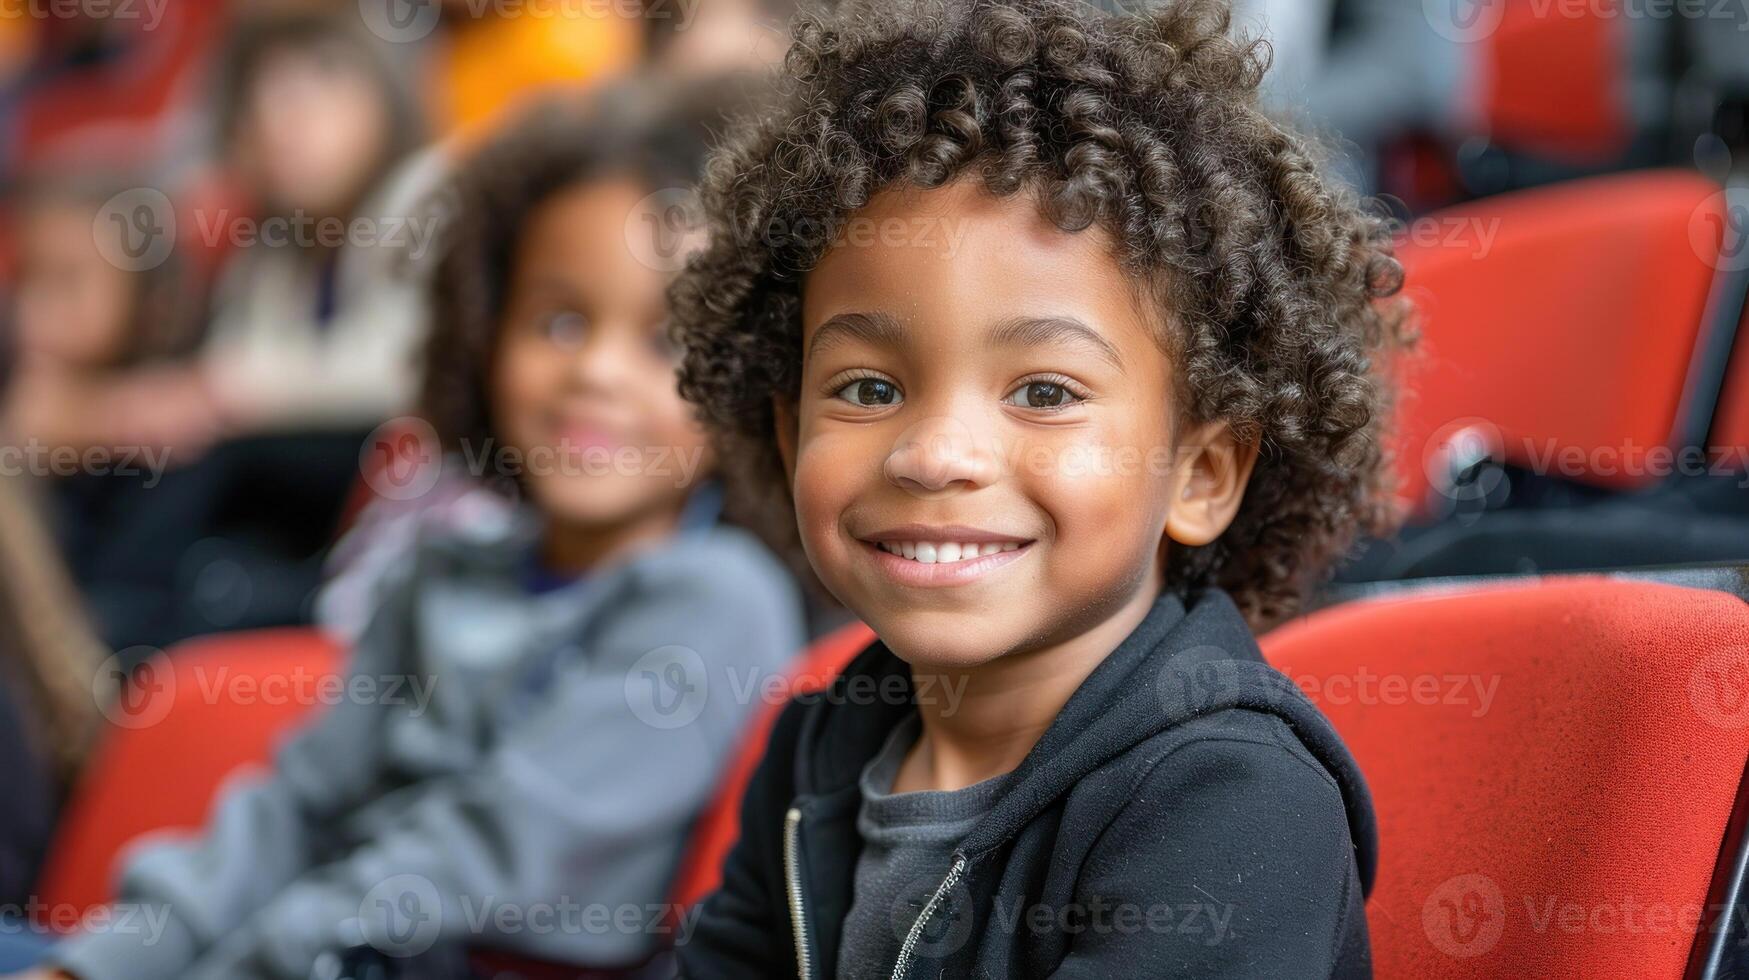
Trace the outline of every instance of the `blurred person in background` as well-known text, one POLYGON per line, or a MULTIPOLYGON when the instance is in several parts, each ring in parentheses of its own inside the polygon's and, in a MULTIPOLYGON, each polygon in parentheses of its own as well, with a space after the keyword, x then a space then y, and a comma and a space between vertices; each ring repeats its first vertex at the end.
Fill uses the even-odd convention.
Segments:
POLYGON ((169 467, 198 459, 220 434, 194 353, 199 337, 198 297, 178 249, 139 269, 120 261, 129 229, 101 219, 105 202, 140 181, 118 176, 70 173, 25 180, 13 207, 17 259, 6 318, 5 387, 0 389, 0 444, 15 462, 9 475, 38 477, 43 521, 105 640, 117 647, 152 641, 165 607, 175 602, 166 543, 180 549, 202 534, 179 531, 167 515, 187 497, 185 476, 163 486, 169 467))
POLYGON ((193 455, 203 451, 217 434, 217 423, 189 357, 198 342, 199 316, 183 264, 174 252, 145 268, 131 269, 116 261, 129 230, 102 220, 104 203, 139 182, 121 177, 76 173, 27 179, 14 207, 17 265, 11 300, 11 377, 0 412, 0 427, 13 439, 76 449, 138 447, 162 451, 178 449, 193 455))
POLYGON ((202 296, 179 241, 164 239, 161 250, 129 254, 129 243, 141 245, 129 208, 109 205, 150 184, 141 178, 71 171, 26 180, 13 206, 17 261, 6 316, 7 387, 0 393, 0 442, 12 470, 40 478, 44 520, 102 638, 130 662, 187 637, 220 629, 306 621, 310 599, 321 578, 320 554, 332 535, 345 494, 357 481, 357 433, 240 440, 200 352, 202 296))
POLYGON ((404 72, 352 13, 288 12, 247 17, 235 30, 216 75, 220 148, 255 213, 220 230, 245 232, 223 271, 213 301, 214 314, 202 356, 215 411, 232 433, 368 428, 408 408, 415 386, 413 356, 424 322, 423 292, 414 272, 437 229, 415 220, 417 204, 439 175, 435 154, 415 154, 423 134, 417 105, 404 72))
POLYGON ((720 78, 733 73, 762 70, 778 63, 789 45, 788 24, 796 11, 796 0, 643 0, 647 59, 656 71, 672 76, 698 79, 720 78))
POLYGON ((248 207, 196 206, 178 213, 170 259, 130 276, 127 251, 104 253, 102 195, 87 194, 24 225, 19 381, 6 412, 13 431, 49 446, 112 446, 134 462, 128 469, 55 475, 54 514, 64 553, 106 642, 131 660, 203 632, 305 623, 322 574, 322 558, 358 479, 358 452, 364 431, 409 408, 415 385, 413 358, 426 318, 418 261, 434 246, 440 215, 417 210, 440 166, 435 154, 417 154, 421 129, 404 73, 350 11, 253 13, 238 24, 216 69, 218 143, 248 207), (192 243, 227 255, 210 299, 188 278, 172 279, 179 251, 192 243), (167 282, 171 298, 212 311, 197 345, 188 351, 181 309, 173 317, 137 282, 167 282))
POLYGON ((505 520, 430 528, 382 580, 374 619, 355 644, 348 679, 407 679, 405 700, 345 699, 309 724, 280 752, 273 775, 226 791, 203 837, 139 850, 124 876, 120 898, 167 914, 163 938, 95 932, 66 939, 49 954, 55 970, 83 979, 300 977, 366 943, 401 957, 385 916, 424 901, 438 931, 429 951, 402 961, 409 977, 461 976, 464 946, 487 946, 578 966, 625 969, 655 955, 663 925, 656 921, 691 821, 714 788, 722 760, 760 699, 734 697, 718 680, 728 674, 759 681, 782 666, 803 640, 797 589, 777 560, 746 532, 723 524, 704 435, 677 390, 664 293, 684 239, 662 237, 654 249, 639 247, 650 196, 687 186, 698 174, 714 102, 633 85, 605 93, 589 108, 547 105, 486 145, 455 178, 456 218, 435 283, 436 330, 426 350, 425 407, 457 466, 508 494, 505 520), (495 931, 468 925, 460 910, 569 902, 638 913, 638 928, 495 931), (595 466, 630 453, 640 466, 595 466))
POLYGON ((21 908, 30 896, 38 866, 50 843, 57 811, 82 764, 98 721, 94 691, 99 688, 98 672, 105 653, 85 621, 77 597, 40 525, 27 481, 0 474, 0 772, 5 772, 7 790, 0 802, 0 907, 21 908))

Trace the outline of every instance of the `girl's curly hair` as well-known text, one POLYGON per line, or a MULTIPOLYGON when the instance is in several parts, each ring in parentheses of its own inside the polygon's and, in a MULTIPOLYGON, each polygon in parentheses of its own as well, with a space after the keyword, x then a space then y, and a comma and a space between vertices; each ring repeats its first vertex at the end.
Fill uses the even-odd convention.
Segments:
POLYGON ((1183 378, 1181 411, 1194 420, 1221 419, 1262 450, 1240 510, 1227 532, 1208 546, 1170 549, 1166 579, 1179 592, 1214 584, 1229 591, 1257 630, 1295 612, 1309 587, 1360 532, 1389 527, 1388 480, 1379 430, 1389 397, 1382 356, 1407 342, 1400 279, 1386 222, 1321 175, 1310 147, 1261 113, 1255 93, 1269 61, 1266 44, 1233 38, 1225 0, 1179 0, 1114 14, 1076 0, 880 0, 796 20, 781 82, 772 100, 751 112, 709 164, 700 196, 712 239, 672 289, 676 338, 686 352, 681 385, 723 442, 722 456, 795 543, 793 511, 774 437, 773 395, 799 395, 802 283, 849 214, 892 183, 933 188, 957 179, 978 179, 995 195, 1029 192, 1045 215, 1067 232, 1098 225, 1112 234, 1120 261, 1171 325, 1160 344, 1183 378))
POLYGON ((708 148, 711 127, 720 121, 726 103, 722 92, 637 77, 590 96, 558 95, 537 103, 465 160, 428 205, 445 224, 432 282, 433 322, 423 355, 421 407, 446 449, 491 445, 494 433, 488 387, 510 284, 514 256, 529 215, 557 194, 584 182, 622 176, 640 181, 653 192, 683 192, 698 180, 708 148))

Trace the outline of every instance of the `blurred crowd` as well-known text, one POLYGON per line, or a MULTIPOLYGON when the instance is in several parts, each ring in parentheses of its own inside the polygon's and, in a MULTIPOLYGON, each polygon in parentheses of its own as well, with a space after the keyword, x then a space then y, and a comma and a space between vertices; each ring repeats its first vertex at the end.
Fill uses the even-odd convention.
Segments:
MULTIPOLYGON (((119 0, 0 9, 0 588, 0 767, 13 789, 0 804, 0 904, 28 895, 59 806, 95 733, 104 688, 179 641, 214 632, 318 623, 349 639, 366 632, 382 578, 393 575, 415 523, 440 518, 463 528, 512 519, 520 506, 564 509, 533 488, 485 493, 459 484, 402 492, 432 447, 456 450, 450 421, 429 418, 433 389, 467 380, 429 375, 447 343, 466 356, 467 334, 445 323, 472 302, 503 310, 504 296, 468 296, 456 237, 490 233, 453 219, 481 208, 453 178, 459 163, 495 150, 506 169, 530 159, 493 141, 551 110, 551 100, 608 92, 629 76, 728 95, 783 55, 793 4, 782 0, 119 0)), ((1515 4, 1448 0, 1237 0, 1234 29, 1270 37, 1275 61, 1264 92, 1273 109, 1326 136, 1336 170, 1405 218, 1478 197, 1589 174, 1660 165, 1695 167, 1722 182, 1749 157, 1749 17, 1526 17, 1515 4)), ((539 408, 494 402, 482 410, 507 437, 539 408)), ((637 199, 672 190, 643 175, 625 205, 659 223, 667 212, 637 199)), ((716 519, 707 493, 671 502, 679 523, 716 519)), ((814 635, 839 620, 816 600, 805 625, 814 635)))

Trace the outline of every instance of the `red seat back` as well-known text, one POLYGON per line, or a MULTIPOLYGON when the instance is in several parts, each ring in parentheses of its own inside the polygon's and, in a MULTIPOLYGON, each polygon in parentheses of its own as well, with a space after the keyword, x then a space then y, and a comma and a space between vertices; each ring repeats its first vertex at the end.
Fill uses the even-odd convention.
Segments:
MULTIPOLYGON (((767 705, 747 730, 722 778, 717 795, 697 820, 671 894, 675 906, 691 906, 717 887, 724 859, 738 837, 741 798, 764 751, 772 728, 786 701, 767 705)), ((854 623, 825 636, 807 649, 789 671, 788 694, 814 693, 825 688, 875 638, 871 630, 863 623, 854 623)))
POLYGON ((165 829, 199 829, 224 779, 243 766, 267 763, 278 739, 320 701, 317 683, 340 668, 340 651, 334 643, 315 631, 291 629, 211 636, 186 643, 137 670, 131 692, 106 710, 109 721, 68 803, 39 883, 39 898, 50 908, 85 910, 114 898, 118 856, 137 836, 165 829))
POLYGON ((1441 472, 1441 447, 1458 429, 1477 424, 1496 434, 1507 461, 1539 471, 1615 488, 1652 483, 1653 473, 1633 455, 1669 443, 1718 258, 1694 236, 1724 204, 1718 187, 1696 173, 1659 171, 1591 179, 1488 199, 1417 220, 1399 253, 1407 271, 1406 292, 1420 308, 1421 352, 1405 362, 1394 442, 1402 494, 1412 506, 1426 502, 1432 474, 1441 472))
POLYGON ((1584 4, 1550 3, 1545 0, 1487 0, 1478 12, 1470 2, 1459 6, 1483 18, 1498 10, 1499 23, 1475 49, 1480 57, 1477 74, 1483 122, 1490 140, 1507 148, 1562 160, 1586 162, 1608 159, 1624 149, 1631 131, 1626 109, 1628 87, 1622 66, 1627 63, 1624 22, 1615 0, 1590 0, 1584 4))
POLYGON ((1726 593, 1596 577, 1576 577, 1371 601, 1335 607, 1283 627, 1264 638, 1267 656, 1313 696, 1341 733, 1367 775, 1379 817, 1382 858, 1368 909, 1376 970, 1380 977, 1682 976, 1749 752, 1749 605, 1726 593))

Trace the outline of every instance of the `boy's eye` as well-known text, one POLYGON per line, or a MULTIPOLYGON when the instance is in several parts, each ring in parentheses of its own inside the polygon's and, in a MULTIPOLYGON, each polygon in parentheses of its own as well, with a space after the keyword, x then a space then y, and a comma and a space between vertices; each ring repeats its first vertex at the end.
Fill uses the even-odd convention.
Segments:
POLYGON ((587 338, 589 324, 586 317, 574 311, 557 311, 543 316, 536 322, 537 332, 542 338, 556 345, 571 347, 579 346, 587 338))
POLYGON ((1005 399, 1007 403, 1026 408, 1042 409, 1063 408, 1081 400, 1064 384, 1052 381, 1032 381, 1019 386, 1005 399))
POLYGON ((836 397, 862 407, 886 407, 902 402, 902 395, 895 383, 879 378, 861 378, 850 382, 837 391, 836 397))

